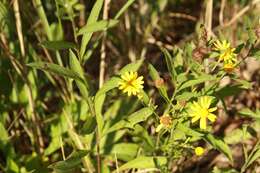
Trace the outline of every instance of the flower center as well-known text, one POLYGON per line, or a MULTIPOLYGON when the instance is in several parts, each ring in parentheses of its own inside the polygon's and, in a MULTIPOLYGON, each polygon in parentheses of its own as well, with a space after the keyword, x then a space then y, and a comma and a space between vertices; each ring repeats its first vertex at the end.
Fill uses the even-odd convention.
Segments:
POLYGON ((167 116, 163 116, 161 117, 160 118, 160 123, 166 126, 170 126, 172 124, 172 120, 171 117, 167 116))
POLYGON ((127 85, 132 87, 136 87, 133 85, 133 81, 136 80, 134 78, 132 79, 128 81, 127 80, 127 85))
POLYGON ((209 113, 207 109, 201 109, 201 117, 207 117, 209 113))

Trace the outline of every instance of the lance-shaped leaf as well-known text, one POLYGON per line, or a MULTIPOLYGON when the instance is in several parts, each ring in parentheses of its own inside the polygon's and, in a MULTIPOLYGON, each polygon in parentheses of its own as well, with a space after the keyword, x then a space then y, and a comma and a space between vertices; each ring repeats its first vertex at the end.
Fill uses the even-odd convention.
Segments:
POLYGON ((118 22, 118 20, 101 20, 96 22, 95 22, 88 25, 86 25, 83 27, 78 31, 78 35, 86 34, 87 33, 91 33, 99 31, 102 31, 115 26, 118 22))
POLYGON ((73 78, 71 79, 83 80, 79 75, 79 74, 67 68, 60 66, 56 64, 44 62, 33 62, 35 63, 31 63, 27 64, 28 66, 39 69, 45 71, 49 72, 54 73, 61 76, 66 77, 73 78))

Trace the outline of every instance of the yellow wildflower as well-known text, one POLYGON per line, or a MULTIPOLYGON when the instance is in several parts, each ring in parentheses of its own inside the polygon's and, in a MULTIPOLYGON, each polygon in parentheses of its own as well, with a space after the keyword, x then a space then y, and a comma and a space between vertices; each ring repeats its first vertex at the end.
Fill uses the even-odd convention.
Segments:
POLYGON ((229 42, 225 40, 224 41, 220 41, 218 40, 214 43, 214 47, 213 50, 217 51, 219 54, 219 61, 224 61, 226 63, 236 63, 237 61, 236 56, 238 55, 233 52, 235 52, 235 48, 232 48, 229 42))
POLYGON ((131 72, 126 72, 123 74, 121 76, 122 81, 119 82, 119 89, 123 91, 123 93, 127 93, 129 95, 127 96, 136 95, 134 96, 139 95, 139 94, 143 87, 144 82, 143 80, 143 76, 138 76, 137 72, 135 72, 129 71, 131 72))
POLYGON ((190 113, 189 111, 191 118, 192 116, 192 123, 196 122, 196 121, 200 120, 200 128, 204 130, 206 129, 207 123, 207 119, 208 119, 212 122, 214 122, 216 119, 216 115, 215 115, 211 112, 213 112, 218 108, 216 107, 210 108, 210 106, 212 102, 213 98, 209 96, 203 96, 198 99, 198 102, 193 102, 193 103, 190 107, 190 113))
POLYGON ((196 155, 199 156, 203 155, 205 151, 204 152, 204 148, 200 147, 196 147, 195 150, 194 150, 196 155))
POLYGON ((160 124, 157 126, 156 131, 157 132, 158 132, 163 128, 170 128, 172 124, 172 117, 171 119, 170 115, 166 114, 168 115, 164 115, 160 117, 160 124))

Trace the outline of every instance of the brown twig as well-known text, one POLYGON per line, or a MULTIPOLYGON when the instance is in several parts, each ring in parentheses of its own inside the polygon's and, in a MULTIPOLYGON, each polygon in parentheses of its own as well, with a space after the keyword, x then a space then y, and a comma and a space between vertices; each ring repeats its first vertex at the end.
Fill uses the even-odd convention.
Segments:
POLYGON ((19 4, 18 0, 14 0, 13 6, 15 15, 16 23, 16 27, 19 41, 20 45, 20 49, 22 57, 26 56, 25 55, 25 49, 23 37, 22 31, 21 16, 20 18, 19 4))
POLYGON ((221 5, 219 15, 219 20, 220 26, 223 26, 224 24, 224 19, 223 15, 224 17, 224 12, 226 1, 227 0, 221 0, 221 5))
POLYGON ((197 18, 191 15, 183 13, 173 12, 169 14, 169 17, 180 18, 185 19, 196 22, 197 20, 197 18))
MULTIPOLYGON (((105 32, 102 39, 101 52, 100 70, 99 79, 99 87, 100 89, 103 85, 105 76, 105 66, 106 50, 106 41, 107 35, 106 30, 105 32)), ((105 0, 104 2, 103 19, 106 20, 108 19, 109 6, 110 0, 105 0)))
POLYGON ((234 23, 243 15, 255 5, 260 2, 260 0, 255 0, 250 3, 250 4, 246 6, 242 9, 234 16, 233 17, 230 21, 224 24, 224 27, 227 27, 233 24, 234 23))

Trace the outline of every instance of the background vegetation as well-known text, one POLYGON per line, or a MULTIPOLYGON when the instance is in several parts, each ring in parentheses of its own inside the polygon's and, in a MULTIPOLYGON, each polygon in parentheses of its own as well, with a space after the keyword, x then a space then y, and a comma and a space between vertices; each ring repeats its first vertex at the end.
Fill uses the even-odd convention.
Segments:
POLYGON ((260 31, 260 0, 223 0, 219 1, 207 0, 87 0, 0 0, 0 153, 0 172, 16 173, 39 172, 96 172, 101 173, 116 172, 207 172, 219 173, 260 172, 260 146, 259 142, 260 128, 260 49, 259 45, 260 31), (206 130, 200 129, 198 124, 191 123, 188 111, 190 105, 206 95, 215 99, 211 103, 218 108, 214 113, 218 117, 214 123, 209 123, 206 130), (138 75, 144 77, 144 86, 139 99, 133 95, 129 97, 118 89, 122 76, 130 71, 138 71, 138 75), (230 42, 238 62, 231 73, 223 70, 223 64, 215 59, 222 53, 214 51, 215 40, 226 40, 230 42), (199 146, 206 151, 197 157, 194 149, 199 146), (161 119, 163 115, 170 115, 170 120, 165 125, 161 119), (160 123, 164 129, 156 130, 160 123))

